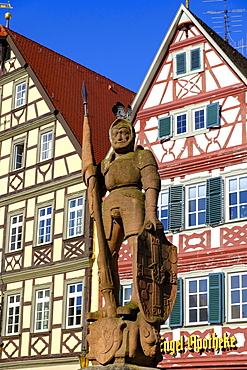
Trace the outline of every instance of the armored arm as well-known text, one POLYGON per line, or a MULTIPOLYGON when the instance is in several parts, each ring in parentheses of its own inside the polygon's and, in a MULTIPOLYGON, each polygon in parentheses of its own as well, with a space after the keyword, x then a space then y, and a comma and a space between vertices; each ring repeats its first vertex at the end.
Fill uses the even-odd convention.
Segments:
POLYGON ((160 177, 158 173, 157 163, 151 151, 149 150, 139 149, 138 146, 136 150, 138 159, 137 164, 141 172, 141 177, 142 187, 145 192, 145 219, 144 224, 151 222, 156 230, 157 224, 161 224, 157 217, 157 205, 158 197, 160 190, 160 177))

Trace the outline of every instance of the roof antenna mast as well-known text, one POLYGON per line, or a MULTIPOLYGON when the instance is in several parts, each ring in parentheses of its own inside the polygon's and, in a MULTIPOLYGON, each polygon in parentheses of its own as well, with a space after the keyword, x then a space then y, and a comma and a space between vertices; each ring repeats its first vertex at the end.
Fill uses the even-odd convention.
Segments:
MULTIPOLYGON (((237 13, 246 12, 246 10, 244 9, 236 9, 228 10, 227 7, 227 0, 205 0, 202 2, 209 2, 224 1, 224 10, 218 11, 208 11, 203 14, 224 14, 223 18, 224 26, 224 39, 227 43, 228 41, 228 35, 230 38, 229 21, 229 13, 237 13)), ((234 23, 241 22, 241 20, 233 20, 230 22, 234 23)), ((233 27, 237 27, 242 25, 241 24, 234 24, 233 27)), ((222 19, 221 17, 212 17, 215 19, 222 19)), ((222 20, 221 21, 213 22, 214 23, 222 23, 222 20)), ((223 26, 221 26, 214 26, 214 28, 219 28, 223 26)), ((241 32, 237 30, 232 32, 241 32)), ((233 17, 241 17, 236 15, 233 17)))

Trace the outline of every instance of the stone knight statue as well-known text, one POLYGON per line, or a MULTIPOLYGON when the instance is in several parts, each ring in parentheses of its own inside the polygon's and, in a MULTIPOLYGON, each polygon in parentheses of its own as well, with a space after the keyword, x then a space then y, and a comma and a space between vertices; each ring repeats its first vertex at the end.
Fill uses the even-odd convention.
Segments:
MULTIPOLYGON (((83 178, 88 188, 91 216, 96 220, 99 248, 98 264, 99 270, 100 288, 105 300, 105 306, 97 311, 88 313, 87 319, 90 321, 88 339, 90 349, 87 357, 95 364, 107 364, 115 362, 125 362, 148 366, 156 365, 160 359, 159 344, 159 327, 167 318, 172 309, 176 293, 176 248, 168 242, 163 231, 162 223, 157 219, 157 201, 160 189, 160 179, 155 159, 151 151, 139 146, 135 147, 135 133, 133 125, 129 121, 130 109, 127 114, 122 104, 118 102, 112 109, 117 118, 112 124, 109 132, 112 151, 100 164, 96 165, 93 159, 93 151, 90 139, 90 130, 87 113, 84 117, 82 167, 83 178), (131 300, 127 305, 120 307, 119 299, 118 253, 122 243, 126 238, 132 255, 133 276, 133 288, 131 300)), ((84 90, 84 105, 86 99, 84 90)))

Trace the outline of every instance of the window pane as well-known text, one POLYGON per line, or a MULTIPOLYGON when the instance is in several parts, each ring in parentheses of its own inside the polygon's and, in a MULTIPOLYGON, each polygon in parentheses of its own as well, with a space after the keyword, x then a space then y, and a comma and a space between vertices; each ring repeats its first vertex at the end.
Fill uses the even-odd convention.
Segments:
POLYGON ((234 289, 239 288, 240 286, 239 276, 231 276, 231 288, 234 289))
POLYGON ((233 319, 239 319, 240 317, 240 306, 238 305, 234 306, 232 306, 231 311, 232 320, 233 319))
POLYGON ((190 281, 189 284, 189 292, 191 293, 195 293, 197 290, 197 281, 190 281))
POLYGON ((237 193, 230 193, 229 196, 229 203, 230 205, 234 205, 237 204, 237 193))
POLYGON ((240 203, 247 203, 247 191, 246 190, 244 191, 240 191, 240 203))
POLYGON ((243 288, 247 287, 247 274, 243 275, 242 276, 242 286, 243 288))
POLYGON ((229 181, 229 189, 232 193, 232 191, 236 191, 237 189, 237 179, 233 179, 229 181))
POLYGON ((237 289, 237 291, 232 291, 231 296, 231 301, 232 305, 234 303, 240 303, 240 293, 237 289))
POLYGON ((242 292, 242 302, 245 303, 247 302, 247 289, 244 289, 242 292))
POLYGON ((240 178, 239 181, 239 186, 240 190, 245 189, 247 189, 247 177, 242 177, 244 178, 240 178))
POLYGON ((189 307, 197 307, 197 295, 190 295, 189 298, 189 307))
POLYGON ((207 312, 207 308, 202 308, 204 309, 200 309, 199 312, 199 318, 201 322, 206 321, 207 321, 208 316, 207 312))
POLYGON ((190 323, 195 322, 197 322, 197 310, 190 310, 189 313, 189 321, 190 323))
POLYGON ((177 118, 177 134, 181 134, 186 132, 187 131, 187 127, 185 126, 187 126, 186 121, 187 119, 186 114, 181 114, 183 115, 179 115, 175 118, 177 118))
POLYGON ((199 280, 199 290, 200 292, 204 292, 207 291, 207 280, 205 279, 201 280, 199 280))
POLYGON ((243 318, 247 318, 247 304, 246 304, 242 306, 242 316, 243 318))

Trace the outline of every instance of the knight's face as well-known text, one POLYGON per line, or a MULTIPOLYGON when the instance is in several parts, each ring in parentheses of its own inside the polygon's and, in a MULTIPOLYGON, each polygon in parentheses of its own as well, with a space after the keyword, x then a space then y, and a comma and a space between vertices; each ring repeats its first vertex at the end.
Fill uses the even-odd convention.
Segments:
POLYGON ((135 139, 135 135, 134 130, 131 124, 127 121, 123 119, 120 119, 115 121, 112 125, 110 129, 110 139, 112 147, 116 153, 123 154, 133 151, 135 139))
POLYGON ((121 126, 112 129, 111 136, 112 145, 116 146, 117 148, 124 147, 125 147, 128 142, 129 142, 130 136, 130 131, 128 127, 121 126))

